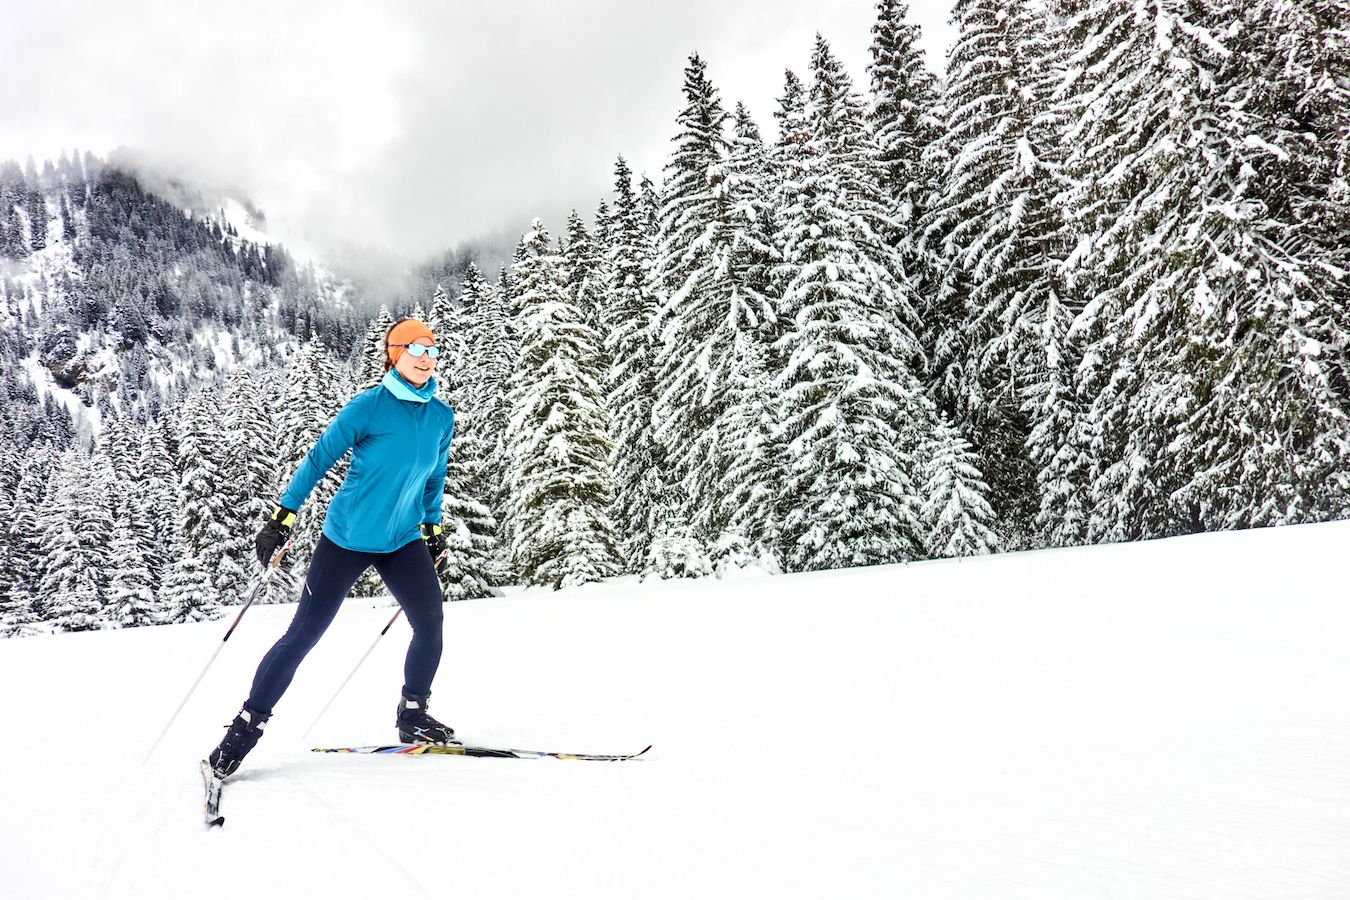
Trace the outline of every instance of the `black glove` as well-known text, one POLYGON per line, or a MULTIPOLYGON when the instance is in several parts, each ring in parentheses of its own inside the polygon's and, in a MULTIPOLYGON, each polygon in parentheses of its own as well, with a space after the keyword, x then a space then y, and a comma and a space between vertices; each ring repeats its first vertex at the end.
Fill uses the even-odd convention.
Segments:
POLYGON ((297 512, 278 505, 271 516, 264 523, 255 540, 256 553, 261 565, 265 568, 269 567, 278 550, 288 541, 297 512))
POLYGON ((428 547, 438 575, 442 574, 448 564, 447 548, 447 541, 439 524, 422 524, 420 527, 422 536, 428 547))

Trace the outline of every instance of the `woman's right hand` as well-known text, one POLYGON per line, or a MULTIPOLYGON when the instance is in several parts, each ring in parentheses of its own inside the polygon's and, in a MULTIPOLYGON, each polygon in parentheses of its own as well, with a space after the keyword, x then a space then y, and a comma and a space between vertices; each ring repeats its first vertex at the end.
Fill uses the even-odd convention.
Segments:
POLYGON ((255 549, 261 565, 265 568, 269 567, 278 550, 288 541, 297 513, 293 510, 278 505, 272 514, 264 523, 255 540, 255 549))

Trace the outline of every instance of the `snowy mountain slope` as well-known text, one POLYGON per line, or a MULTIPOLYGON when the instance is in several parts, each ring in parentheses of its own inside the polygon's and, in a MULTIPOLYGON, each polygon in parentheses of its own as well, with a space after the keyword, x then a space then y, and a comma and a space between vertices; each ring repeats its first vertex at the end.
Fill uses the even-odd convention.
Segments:
POLYGON ((225 632, 229 621, 0 642, 4 742, 0 742, 0 867, 7 897, 361 897, 409 893, 482 898, 656 897, 1175 898, 1341 898, 1350 890, 1350 629, 1344 563, 1350 522, 1133 544, 791 576, 523 592, 447 606, 447 650, 432 707, 470 739, 544 749, 627 752, 655 743, 649 758, 630 763, 319 756, 309 746, 389 741, 407 628, 397 623, 308 740, 303 732, 391 615, 388 606, 352 600, 300 672, 260 746, 225 792, 223 832, 202 830, 197 763, 242 700, 258 657, 286 625, 290 607, 252 608, 155 757, 140 759, 225 632))

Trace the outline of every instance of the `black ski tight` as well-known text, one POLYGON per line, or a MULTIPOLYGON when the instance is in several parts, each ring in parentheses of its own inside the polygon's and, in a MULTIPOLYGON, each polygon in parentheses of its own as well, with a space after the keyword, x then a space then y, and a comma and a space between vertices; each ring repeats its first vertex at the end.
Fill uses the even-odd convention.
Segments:
POLYGON ((301 662, 329 627, 345 597, 363 573, 373 564, 403 610, 414 632, 404 666, 404 692, 410 695, 428 694, 441 657, 443 612, 441 588, 425 541, 419 538, 388 554, 352 552, 321 536, 310 564, 294 618, 284 636, 269 650, 259 665, 246 706, 260 713, 271 714, 274 705, 288 688, 301 662))

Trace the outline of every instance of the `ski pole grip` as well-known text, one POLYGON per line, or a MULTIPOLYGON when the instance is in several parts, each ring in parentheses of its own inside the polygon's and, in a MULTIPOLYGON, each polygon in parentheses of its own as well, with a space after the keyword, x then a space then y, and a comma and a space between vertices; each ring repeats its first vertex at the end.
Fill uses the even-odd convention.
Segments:
POLYGON ((278 568, 292 545, 292 540, 288 539, 285 543, 273 558, 269 564, 270 568, 278 568))

